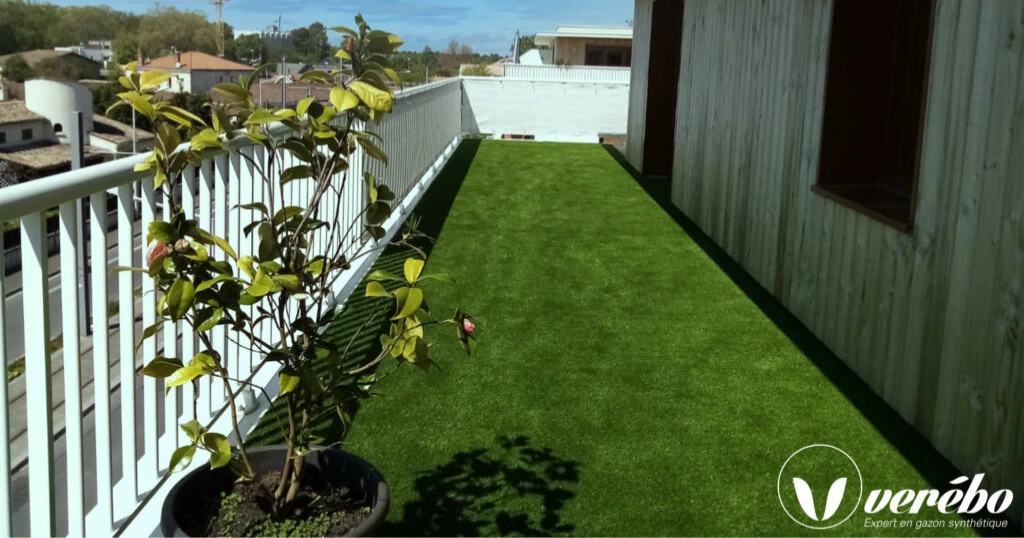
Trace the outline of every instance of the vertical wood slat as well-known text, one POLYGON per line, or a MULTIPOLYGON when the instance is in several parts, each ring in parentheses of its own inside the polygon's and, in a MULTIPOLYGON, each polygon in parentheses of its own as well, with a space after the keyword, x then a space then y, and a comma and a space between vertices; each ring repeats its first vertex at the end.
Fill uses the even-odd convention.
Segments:
MULTIPOLYGON (((140 489, 145 490, 153 486, 158 479, 160 466, 158 421, 157 408, 159 395, 157 378, 143 377, 143 401, 144 449, 146 465, 140 470, 140 489)), ((141 229, 144 239, 148 234, 148 227, 156 219, 156 202, 153 181, 142 180, 141 229)), ((142 313, 144 330, 156 325, 156 299, 155 284, 151 278, 142 278, 142 313)), ((149 364, 157 355, 157 337, 155 334, 142 342, 142 364, 149 364)), ((147 253, 153 248, 153 244, 146 244, 143 252, 147 253)))
MULTIPOLYGON (((129 484, 129 490, 138 497, 137 458, 136 442, 135 391, 136 378, 135 371, 135 288, 134 284, 135 274, 130 271, 123 271, 118 276, 120 388, 121 404, 121 425, 122 481, 129 484)), ((118 223, 117 227, 118 247, 118 265, 124 267, 135 267, 134 252, 134 215, 135 211, 134 182, 118 187, 118 223)))
MULTIPOLYGON (((244 188, 242 184, 245 180, 241 158, 238 154, 231 154, 229 158, 229 165, 228 170, 233 180, 229 186, 227 197, 227 204, 224 215, 227 222, 227 232, 224 236, 232 247, 239 250, 241 246, 241 234, 239 228, 240 216, 243 210, 238 207, 241 203, 241 193, 244 188)), ((242 361, 244 354, 241 346, 248 346, 249 342, 241 338, 241 333, 235 333, 234 338, 238 341, 233 344, 229 343, 229 362, 234 379, 242 379, 247 376, 247 372, 243 372, 242 361)), ((249 363, 248 357, 244 358, 245 365, 249 363)))
POLYGON ((60 280, 61 286, 63 346, 65 434, 67 470, 66 481, 68 503, 67 522, 69 536, 85 536, 84 490, 82 381, 81 376, 79 323, 76 315, 79 310, 78 249, 85 247, 78 244, 78 199, 60 204, 60 280))
POLYGON ((111 418, 109 366, 110 360, 108 337, 107 278, 107 193, 104 191, 90 195, 91 227, 89 234, 92 284, 93 356, 94 419, 95 424, 97 508, 106 527, 113 523, 113 490, 111 453, 111 418))
MULTIPOLYGON (((8 383, 0 383, 0 434, 2 438, 0 445, 0 536, 11 536, 12 532, 10 443, 8 383)), ((6 283, 5 270, 0 270, 0 364, 6 365, 8 361, 7 352, 6 311, 6 283)), ((0 234, 0 256, 5 251, 3 234, 0 234)))
POLYGON ((43 321, 38 325, 25 322, 26 403, 29 415, 28 424, 29 470, 32 480, 30 491, 30 525, 32 536, 52 536, 56 534, 56 509, 54 491, 54 478, 51 357, 49 348, 50 336, 48 298, 49 292, 46 218, 44 213, 33 213, 23 217, 21 222, 22 284, 24 319, 43 321))
MULTIPOLYGON (((251 238, 244 235, 242 228, 242 223, 247 222, 260 213, 252 210, 241 209, 241 205, 255 202, 254 189, 254 170, 250 160, 253 156, 253 151, 251 146, 240 149, 244 157, 238 157, 238 182, 233 192, 231 208, 229 210, 233 217, 233 226, 231 232, 231 244, 237 248, 239 256, 252 256, 251 238)), ((240 350, 238 359, 240 370, 245 373, 246 378, 252 372, 253 362, 252 342, 243 338, 242 343, 244 347, 240 350)), ((252 308, 246 307, 245 311, 250 317, 254 314, 252 308)))

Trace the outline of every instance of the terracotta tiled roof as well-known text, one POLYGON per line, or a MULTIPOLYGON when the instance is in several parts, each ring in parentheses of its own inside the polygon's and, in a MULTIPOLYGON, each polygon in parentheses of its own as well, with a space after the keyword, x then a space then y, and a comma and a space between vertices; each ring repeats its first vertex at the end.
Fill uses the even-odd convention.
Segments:
POLYGON ((17 100, 15 101, 8 101, 0 102, 0 124, 14 123, 27 121, 42 120, 45 118, 28 110, 23 101, 17 100))
POLYGON ((143 64, 141 70, 155 69, 164 70, 197 71, 255 71, 253 67, 200 52, 181 52, 180 57, 181 68, 176 67, 178 60, 177 55, 170 55, 154 59, 143 64))

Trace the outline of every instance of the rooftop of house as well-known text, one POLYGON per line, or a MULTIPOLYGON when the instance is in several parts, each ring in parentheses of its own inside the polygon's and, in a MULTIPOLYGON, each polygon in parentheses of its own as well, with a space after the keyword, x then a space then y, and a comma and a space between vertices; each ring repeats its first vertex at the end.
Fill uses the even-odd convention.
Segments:
POLYGON ((535 43, 541 46, 550 46, 558 38, 591 38, 614 39, 632 39, 633 35, 633 27, 606 26, 595 26, 561 25, 553 32, 540 32, 536 34, 535 43))
POLYGON ((141 70, 153 69, 188 72, 195 71, 255 71, 253 67, 201 52, 192 51, 173 54, 150 60, 142 65, 141 70))
MULTIPOLYGON (((50 142, 40 142, 31 145, 5 150, 0 150, 0 159, 8 161, 29 168, 41 170, 68 164, 71 156, 69 145, 50 142)), ((85 158, 87 162, 95 161, 103 158, 103 154, 87 146, 85 150, 85 158)))
MULTIPOLYGON (((93 119, 94 123, 94 130, 89 134, 113 143, 118 144, 132 141, 132 128, 131 126, 100 115, 94 115, 93 119)), ((141 129, 136 129, 136 140, 141 141, 149 140, 155 138, 151 132, 141 129)))
POLYGON ((26 51, 0 56, 0 65, 4 64, 9 58, 20 55, 31 67, 44 60, 70 56, 100 65, 99 63, 87 57, 72 51, 64 50, 37 49, 37 50, 26 51))
POLYGON ((13 100, 0 102, 0 124, 7 124, 34 121, 45 120, 45 118, 31 111, 25 106, 25 102, 20 100, 13 100))

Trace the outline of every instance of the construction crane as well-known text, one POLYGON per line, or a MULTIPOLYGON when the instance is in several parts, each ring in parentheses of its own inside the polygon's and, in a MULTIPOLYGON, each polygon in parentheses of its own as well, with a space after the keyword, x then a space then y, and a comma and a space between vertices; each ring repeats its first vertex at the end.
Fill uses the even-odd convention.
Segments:
POLYGON ((215 5, 217 18, 217 49, 218 57, 224 58, 225 54, 224 21, 223 23, 223 4, 230 0, 211 0, 211 4, 215 5))

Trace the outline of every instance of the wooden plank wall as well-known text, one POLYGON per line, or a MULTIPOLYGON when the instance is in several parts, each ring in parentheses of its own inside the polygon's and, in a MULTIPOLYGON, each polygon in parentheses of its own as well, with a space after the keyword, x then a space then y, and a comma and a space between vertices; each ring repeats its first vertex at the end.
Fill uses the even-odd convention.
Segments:
MULTIPOLYGON (((915 229, 907 235, 810 192, 817 175, 831 0, 750 1, 746 0, 686 0, 672 200, 942 452, 964 472, 987 472, 996 487, 1012 487, 1018 498, 1024 498, 1024 328, 1021 314, 1024 290, 1024 0, 937 0, 915 229)), ((1015 502, 1017 520, 1024 503, 1015 502)), ((634 65, 646 65, 634 55, 634 65)))
POLYGON ((626 157, 632 166, 638 170, 643 170, 642 164, 644 149, 646 110, 646 104, 648 89, 648 75, 653 18, 653 6, 654 0, 636 0, 635 4, 634 25, 634 40, 631 63, 632 67, 631 74, 629 106, 628 131, 626 157))

